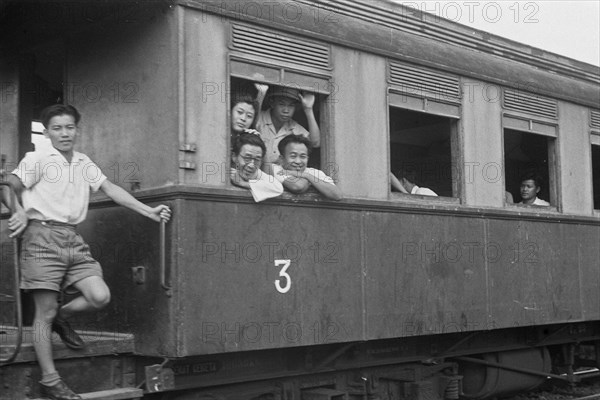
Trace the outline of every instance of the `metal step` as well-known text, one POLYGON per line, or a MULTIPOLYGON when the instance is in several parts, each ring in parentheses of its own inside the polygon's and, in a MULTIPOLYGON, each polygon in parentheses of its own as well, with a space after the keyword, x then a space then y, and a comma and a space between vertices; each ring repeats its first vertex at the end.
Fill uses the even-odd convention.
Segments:
MULTIPOLYGON (((86 393, 81 393, 80 396, 85 400, 116 400, 137 399, 141 399, 143 396, 143 390, 136 388, 119 388, 115 389, 94 392, 86 393)), ((48 400, 45 398, 32 399, 35 400, 48 400)))
MULTIPOLYGON (((52 333, 52 338, 53 352, 55 360, 66 358, 96 356, 101 355, 131 353, 134 351, 134 335, 126 333, 76 330, 86 344, 84 349, 79 351, 72 350, 65 346, 56 333, 52 333)), ((23 341, 21 349, 14 363, 36 361, 36 359, 33 343, 35 339, 35 333, 32 327, 25 327, 23 331, 23 341)), ((16 328, 11 326, 0 325, 0 356, 4 357, 13 351, 16 334, 16 328)))

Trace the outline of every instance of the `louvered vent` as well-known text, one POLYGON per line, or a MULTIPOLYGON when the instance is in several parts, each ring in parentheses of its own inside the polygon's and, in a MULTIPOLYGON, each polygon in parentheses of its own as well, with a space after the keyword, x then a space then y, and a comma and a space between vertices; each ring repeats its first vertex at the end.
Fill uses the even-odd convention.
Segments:
POLYGON ((328 69, 330 65, 330 52, 328 46, 306 40, 262 30, 255 27, 250 28, 242 25, 232 25, 232 48, 246 53, 266 57, 275 60, 287 62, 315 68, 328 69))
POLYGON ((514 89, 504 89, 504 106, 505 108, 549 118, 556 119, 558 113, 556 100, 539 96, 534 94, 514 89))
POLYGON ((600 130, 600 110, 591 110, 590 115, 591 116, 590 125, 593 129, 600 130))
POLYGON ((460 99, 459 77, 441 73, 437 71, 422 67, 413 66, 392 62, 390 62, 390 83, 400 87, 400 90, 410 93, 419 94, 431 94, 440 98, 451 98, 460 99))

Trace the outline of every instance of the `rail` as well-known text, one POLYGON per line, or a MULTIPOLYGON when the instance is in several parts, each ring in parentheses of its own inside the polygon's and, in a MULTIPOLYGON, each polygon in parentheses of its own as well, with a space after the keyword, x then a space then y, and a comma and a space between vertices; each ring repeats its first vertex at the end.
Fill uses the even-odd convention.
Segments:
MULTIPOLYGON (((18 240, 16 237, 12 239, 13 245, 14 291, 14 296, 6 295, 0 295, 3 297, 0 301, 9 301, 15 303, 15 314, 17 325, 17 336, 14 349, 11 355, 6 358, 0 358, 0 365, 7 364, 15 360, 21 348, 23 336, 22 304, 20 293, 20 272, 19 265, 18 240)), ((16 195, 12 187, 8 182, 0 182, 0 187, 5 186, 9 188, 11 199, 11 209, 16 203, 16 195)))

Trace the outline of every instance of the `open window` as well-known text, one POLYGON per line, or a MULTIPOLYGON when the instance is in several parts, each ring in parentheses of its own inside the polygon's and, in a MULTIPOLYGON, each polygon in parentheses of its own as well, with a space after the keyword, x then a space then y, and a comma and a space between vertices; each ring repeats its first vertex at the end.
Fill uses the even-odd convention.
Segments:
POLYGON ((521 180, 526 177, 537 177, 541 188, 537 195, 536 205, 550 205, 556 207, 558 202, 555 176, 556 158, 556 139, 558 135, 558 104, 556 100, 513 88, 504 88, 502 92, 503 115, 505 187, 506 192, 511 194, 514 204, 520 204, 523 200, 521 193, 521 180))
MULTIPOLYGON (((600 211, 600 144, 592 144, 591 147, 592 171, 593 197, 593 209, 600 211)), ((600 139, 600 135, 598 138, 600 139)))
MULTIPOLYGON (((323 134, 325 130, 321 121, 321 111, 327 100, 327 96, 323 94, 312 92, 307 90, 303 90, 292 84, 286 85, 274 85, 268 84, 269 88, 262 103, 260 112, 269 112, 270 108, 270 94, 280 88, 285 87, 297 89, 302 93, 311 93, 315 95, 315 102, 313 106, 313 112, 318 125, 321 131, 321 139, 323 140, 323 134)), ((257 99, 258 91, 253 81, 241 78, 232 77, 230 83, 230 95, 232 99, 241 96, 249 97, 253 99, 257 99)), ((309 127, 306 115, 300 103, 297 103, 293 117, 292 119, 308 131, 309 127)), ((321 154, 320 149, 324 146, 322 145, 318 148, 314 148, 311 153, 308 165, 310 167, 321 169, 321 154)), ((256 122, 259 116, 257 112, 254 119, 253 128, 256 128, 256 122)), ((266 135, 267 133, 261 131, 261 135, 266 135)))
POLYGON ((593 203, 593 209, 600 212, 600 110, 594 109, 590 109, 590 117, 589 124, 591 129, 590 132, 591 151, 592 173, 592 181, 593 203))
MULTIPOLYGON (((452 164, 453 144, 457 128, 457 119, 393 107, 390 107, 390 151, 391 171, 402 183, 402 177, 421 188, 428 188, 439 196, 456 197, 452 164)), ((398 191, 393 186, 391 191, 398 191)))
POLYGON ((394 196, 409 199, 408 195, 421 195, 431 199, 435 195, 447 198, 459 198, 458 169, 453 167, 453 160, 458 159, 458 127, 460 115, 461 93, 458 76, 421 66, 389 60, 388 64, 390 156, 390 188, 394 196))
POLYGON ((545 200, 555 207, 556 203, 556 197, 554 176, 555 154, 555 138, 553 137, 505 128, 504 131, 504 154, 505 176, 506 191, 511 194, 515 204, 519 204, 522 200, 520 188, 522 178, 530 173, 538 175, 541 179, 541 189, 537 196, 538 199, 545 200))
POLYGON ((31 141, 33 149, 37 151, 50 149, 52 146, 50 139, 44 136, 43 132, 44 128, 43 124, 39 121, 33 121, 31 125, 31 141))
POLYGON ((65 56, 64 44, 60 41, 53 41, 38 45, 27 50, 20 59, 20 80, 19 129, 20 134, 19 141, 19 155, 20 159, 27 152, 42 149, 49 146, 49 140, 42 135, 43 127, 39 118, 42 110, 50 105, 63 103, 68 92, 64 82, 65 56))
MULTIPOLYGON (((333 175, 329 166, 333 166, 331 154, 327 152, 329 125, 329 97, 333 95, 335 87, 331 82, 332 72, 330 45, 318 41, 273 30, 260 28, 236 22, 231 24, 231 33, 229 47, 230 96, 235 96, 237 92, 246 92, 255 98, 257 93, 254 82, 268 85, 269 89, 263 102, 261 111, 268 111, 270 104, 269 94, 279 88, 289 88, 316 95, 313 111, 320 133, 320 148, 313 148, 307 166, 323 170, 327 175, 333 175)), ((306 115, 301 104, 297 104, 293 119, 306 130, 310 131, 306 115)))

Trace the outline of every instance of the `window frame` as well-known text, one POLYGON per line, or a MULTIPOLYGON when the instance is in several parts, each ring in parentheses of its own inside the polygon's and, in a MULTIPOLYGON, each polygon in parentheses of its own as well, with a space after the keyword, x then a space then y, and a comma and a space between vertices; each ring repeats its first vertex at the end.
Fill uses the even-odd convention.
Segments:
MULTIPOLYGON (((597 146, 600 150, 600 127, 597 127, 591 113, 600 113, 599 111, 594 110, 590 110, 590 132, 589 130, 590 142, 590 181, 592 190, 591 191, 591 196, 592 212, 595 217, 600 217, 600 208, 594 208, 594 180, 593 157, 593 146, 597 146)), ((600 163, 600 160, 597 161, 600 163)), ((600 188, 597 189, 600 190, 600 188)))
POLYGON ((387 158, 387 168, 391 173, 391 112, 393 108, 445 118, 450 121, 450 148, 452 197, 444 196, 433 197, 392 192, 391 183, 388 176, 388 199, 394 200, 423 202, 425 200, 438 203, 461 204, 464 198, 464 191, 462 185, 463 172, 461 167, 463 156, 461 151, 462 143, 462 138, 460 138, 462 113, 462 98, 463 94, 460 76, 444 71, 388 58, 387 67, 387 80, 388 84, 386 113, 387 117, 387 141, 388 145, 387 158))
MULTIPOLYGON (((226 110, 226 120, 228 124, 231 119, 231 112, 230 107, 232 92, 232 78, 240 79, 269 85, 269 87, 277 86, 290 87, 303 91, 314 93, 319 99, 318 103, 319 107, 317 112, 319 116, 318 124, 321 132, 320 147, 313 150, 313 154, 318 151, 320 162, 319 168, 328 175, 332 177, 337 184, 337 177, 332 174, 331 166, 336 167, 331 135, 333 126, 331 119, 332 112, 331 108, 337 89, 333 79, 333 68, 317 68, 291 63, 287 61, 239 51, 232 46, 231 39, 227 55, 227 76, 226 89, 227 93, 226 110)), ((305 196, 310 197, 312 193, 289 194, 295 196, 305 196)), ((281 36, 288 35, 280 32, 264 29, 281 36)), ((231 154, 231 141, 228 140, 228 154, 231 154)), ((228 182, 228 188, 236 187, 228 182)), ((243 25, 236 22, 234 25, 243 25)))
MULTIPOLYGON (((391 110, 394 108, 407 111, 420 113, 424 114, 448 119, 450 126, 450 140, 451 144, 450 149, 451 169, 450 173, 452 181, 451 185, 453 196, 436 196, 438 197, 410 194, 391 191, 391 183, 388 177, 388 198, 391 200, 414 201, 422 202, 425 200, 453 204, 461 204, 463 199, 461 187, 462 175, 462 171, 457 167, 461 164, 457 160, 462 159, 462 154, 460 151, 460 138, 459 136, 461 119, 459 115, 461 108, 457 105, 457 113, 450 115, 448 113, 434 112, 429 108, 419 110, 412 108, 400 107, 391 103, 389 93, 394 90, 390 88, 388 91, 387 114, 388 124, 387 123, 388 137, 388 170, 392 173, 391 140, 391 110)), ((420 99, 424 108, 433 102, 425 98, 420 99)), ((419 99, 414 96, 408 96, 414 99, 419 99)))
POLYGON ((505 139, 506 129, 524 134, 530 134, 553 139, 552 141, 547 141, 548 145, 546 149, 548 161, 548 189, 550 206, 533 207, 516 203, 506 203, 506 199, 504 199, 504 207, 508 209, 517 209, 521 211, 525 209, 538 210, 557 212, 561 212, 559 193, 559 181, 557 175, 558 158, 557 151, 559 148, 559 127, 557 122, 549 119, 536 117, 534 118, 528 115, 511 111, 502 113, 502 150, 503 186, 506 191, 507 177, 505 139))

